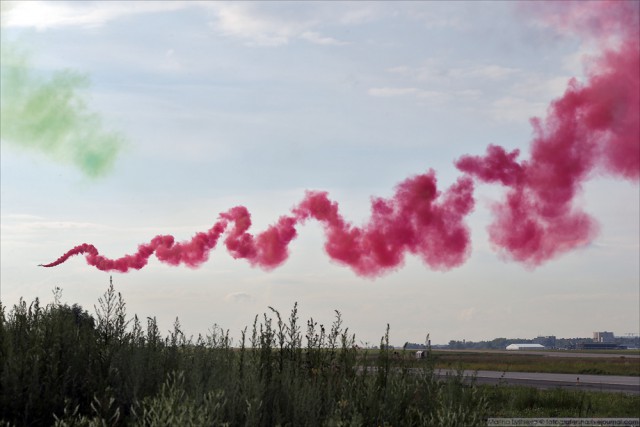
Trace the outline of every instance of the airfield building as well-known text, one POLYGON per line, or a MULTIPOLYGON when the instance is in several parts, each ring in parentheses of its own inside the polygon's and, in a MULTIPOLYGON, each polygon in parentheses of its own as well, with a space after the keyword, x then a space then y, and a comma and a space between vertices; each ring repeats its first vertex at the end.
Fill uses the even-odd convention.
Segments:
POLYGON ((576 348, 583 350, 626 350, 628 347, 614 343, 592 342, 594 343, 584 342, 578 344, 576 348))
POLYGON ((593 335, 593 342, 596 343, 614 343, 615 339, 613 332, 610 332, 604 331, 602 332, 594 332, 593 335))
POLYGON ((540 344, 544 346, 546 348, 555 348, 556 346, 556 336, 550 335, 552 336, 539 336, 534 339, 533 338, 533 343, 540 344))
POLYGON ((514 351, 523 350, 544 350, 545 348, 544 346, 540 344, 518 343, 507 345, 506 350, 514 351))

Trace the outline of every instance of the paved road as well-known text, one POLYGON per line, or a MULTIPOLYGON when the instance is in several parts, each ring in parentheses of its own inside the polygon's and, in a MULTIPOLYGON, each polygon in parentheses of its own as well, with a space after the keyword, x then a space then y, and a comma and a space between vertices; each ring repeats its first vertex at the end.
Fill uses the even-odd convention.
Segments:
POLYGON ((433 349, 434 354, 451 352, 449 353, 486 353, 499 354, 520 355, 524 354, 551 357, 585 358, 621 358, 640 359, 640 354, 635 352, 623 353, 588 353, 576 351, 546 351, 542 350, 532 351, 517 351, 499 350, 479 349, 475 350, 469 349, 458 350, 448 349, 433 349))
MULTIPOLYGON (((631 394, 640 394, 640 377, 624 376, 596 375, 587 375, 540 373, 508 372, 490 371, 468 371, 463 371, 465 377, 470 378, 475 375, 477 384, 494 384, 501 383, 509 385, 518 385, 531 386, 542 389, 557 388, 555 387, 595 391, 620 392, 631 394)), ((451 370, 441 369, 436 371, 436 374, 441 377, 448 375, 455 375, 457 371, 451 370)))

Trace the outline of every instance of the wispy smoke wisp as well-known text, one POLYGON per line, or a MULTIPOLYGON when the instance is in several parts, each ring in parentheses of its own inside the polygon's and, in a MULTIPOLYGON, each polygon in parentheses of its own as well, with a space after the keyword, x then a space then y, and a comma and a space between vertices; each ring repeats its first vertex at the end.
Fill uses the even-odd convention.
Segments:
MULTIPOLYGON (((87 95, 89 80, 87 76, 70 70, 58 71, 47 77, 38 74, 32 65, 29 54, 3 34, 1 43, 0 104, 0 137, 2 141, 16 148, 41 152, 56 161, 73 165, 89 177, 103 176, 111 170, 117 157, 124 145, 124 139, 120 134, 104 129, 100 115, 90 111, 87 95)), ((8 13, 3 5, 3 13, 8 13)))

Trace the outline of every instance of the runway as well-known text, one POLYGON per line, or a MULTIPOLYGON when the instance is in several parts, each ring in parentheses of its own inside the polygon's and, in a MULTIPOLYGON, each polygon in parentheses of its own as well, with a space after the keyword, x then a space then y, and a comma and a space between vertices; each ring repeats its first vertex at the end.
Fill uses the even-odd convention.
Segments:
MULTIPOLYGON (((631 394, 640 394, 640 377, 628 376, 563 374, 547 373, 509 372, 489 371, 476 371, 464 370, 463 374, 466 380, 471 380, 475 377, 476 384, 492 384, 519 385, 547 389, 559 387, 577 390, 613 392, 621 392, 631 394)), ((435 372, 437 376, 442 378, 448 375, 456 375, 457 371, 446 369, 437 369, 435 372)))
POLYGON ((640 354, 631 352, 627 353, 608 353, 604 352, 598 353, 597 352, 593 353, 576 351, 546 351, 542 350, 530 351, 517 351, 499 350, 477 349, 462 349, 458 350, 448 349, 436 349, 432 351, 434 354, 459 353, 485 353, 494 354, 517 355, 531 355, 548 357, 571 358, 617 358, 640 359, 640 354))

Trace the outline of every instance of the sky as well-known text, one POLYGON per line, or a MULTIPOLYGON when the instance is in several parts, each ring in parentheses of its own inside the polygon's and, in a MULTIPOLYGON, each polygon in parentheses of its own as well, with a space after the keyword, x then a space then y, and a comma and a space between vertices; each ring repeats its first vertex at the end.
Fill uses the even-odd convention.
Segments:
MULTIPOLYGON (((62 288, 62 302, 77 303, 91 312, 112 278, 116 289, 124 295, 129 315, 157 316, 161 329, 168 332, 177 316, 186 335, 205 333, 216 323, 238 340, 241 330, 272 306, 286 318, 296 301, 302 318, 330 325, 337 309, 360 344, 376 345, 389 323, 391 343, 423 342, 429 333, 432 343, 539 336, 590 337, 594 331, 612 331, 618 335, 640 332, 640 199, 637 160, 640 140, 620 130, 631 149, 631 167, 621 173, 600 141, 615 141, 587 111, 575 133, 583 139, 567 151, 596 150, 562 166, 563 171, 583 164, 563 189, 572 194, 561 215, 549 223, 536 253, 510 248, 520 227, 500 206, 524 194, 524 209, 534 220, 547 211, 549 173, 537 147, 554 147, 549 136, 567 103, 558 102, 570 85, 590 103, 605 71, 615 75, 619 63, 601 53, 617 47, 628 33, 612 31, 606 21, 580 21, 572 6, 554 11, 537 2, 78 2, 2 2, 2 98, 0 283, 2 304, 8 308, 22 299, 52 302, 54 287, 62 288), (226 246, 231 224, 197 267, 164 264, 154 253, 143 268, 121 272, 100 270, 81 253, 50 269, 37 266, 54 261, 76 245, 88 243, 108 259, 133 254, 157 235, 171 235, 181 242, 209 229, 231 208, 244 205, 251 215, 250 233, 258 235, 306 200, 307 191, 324 191, 338 206, 344 222, 372 231, 372 200, 387 199, 399 210, 398 193, 419 178, 438 185, 433 202, 442 209, 445 226, 454 225, 463 239, 441 244, 428 224, 423 250, 407 244, 395 264, 379 269, 347 265, 324 249, 330 227, 311 213, 296 222, 297 235, 288 244, 288 259, 266 269, 259 258, 242 259, 226 246), (519 164, 504 162, 512 180, 484 176, 490 145, 519 151, 519 164), (450 219, 446 196, 461 182, 474 190, 464 196, 473 203, 461 216, 450 219), (454 258, 438 263, 447 243, 456 246, 454 258), (575 234, 564 235, 566 221, 581 224, 575 234), (530 120, 539 117, 543 131, 530 120)), ((412 222, 399 214, 394 223, 412 222)), ((612 10, 612 3, 593 3, 612 10)))

